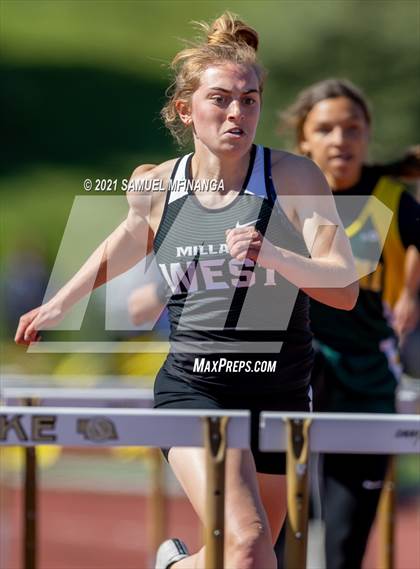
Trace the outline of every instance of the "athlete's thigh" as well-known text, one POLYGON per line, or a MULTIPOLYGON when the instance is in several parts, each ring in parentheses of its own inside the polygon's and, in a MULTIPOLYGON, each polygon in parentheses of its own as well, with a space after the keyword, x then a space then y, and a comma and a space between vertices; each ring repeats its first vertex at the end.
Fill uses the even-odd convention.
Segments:
POLYGON ((259 487, 262 503, 267 515, 274 545, 277 539, 284 522, 286 516, 287 510, 286 479, 285 475, 257 473, 259 487))
MULTIPOLYGON (((232 533, 240 532, 244 528, 256 524, 260 524, 265 528, 269 528, 268 519, 260 497, 254 460, 249 450, 228 449, 226 460, 225 495, 225 518, 226 530, 232 533)), ((204 450, 187 448, 174 447, 169 450, 168 460, 175 475, 183 488, 200 519, 204 522, 206 514, 206 479, 204 450)))

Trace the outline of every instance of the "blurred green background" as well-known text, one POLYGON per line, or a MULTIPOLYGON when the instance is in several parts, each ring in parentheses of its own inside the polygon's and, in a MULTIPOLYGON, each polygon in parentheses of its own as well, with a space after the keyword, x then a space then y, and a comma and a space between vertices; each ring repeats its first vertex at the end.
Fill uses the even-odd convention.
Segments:
MULTIPOLYGON (((195 35, 190 20, 213 19, 226 9, 236 12, 259 31, 261 44, 260 58, 269 71, 257 141, 267 145, 291 148, 291 141, 276 134, 278 111, 291 103, 298 91, 312 82, 331 76, 347 77, 364 89, 373 105, 374 123, 372 159, 383 160, 398 157, 405 147, 416 142, 420 120, 418 102, 419 87, 420 3, 415 0, 382 0, 212 1, 71 1, 1 0, 2 91, 1 101, 4 148, 1 156, 0 187, 2 200, 1 231, 2 295, 8 305, 7 280, 16 255, 29 246, 44 260, 47 279, 57 253, 74 197, 85 194, 82 185, 84 178, 126 178, 139 163, 156 163, 179 153, 160 122, 159 115, 170 80, 167 65, 185 40, 195 35)), ((25 355, 23 348, 13 348, 11 337, 16 321, 3 317, 1 324, 3 363, 7 369, 48 372, 58 364, 59 356, 25 355)), ((100 357, 99 370, 115 370, 115 357, 100 357)), ((83 362, 81 369, 89 371, 89 366, 83 362)))

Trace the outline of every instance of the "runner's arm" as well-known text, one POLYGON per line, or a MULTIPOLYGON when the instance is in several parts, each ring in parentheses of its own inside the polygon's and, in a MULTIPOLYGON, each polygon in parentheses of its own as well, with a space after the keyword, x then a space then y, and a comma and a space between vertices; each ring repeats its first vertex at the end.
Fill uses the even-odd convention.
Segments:
MULTIPOLYGON (((20 318, 14 341, 19 344, 27 344, 38 339, 38 330, 52 327, 61 321, 67 311, 77 302, 96 288, 132 267, 146 255, 152 243, 151 234, 148 218, 150 211, 150 196, 128 192, 129 211, 127 217, 97 248, 78 271, 56 294, 49 302, 25 314, 20 318)), ((144 165, 134 171, 132 178, 148 177, 153 176, 152 165, 144 165)))
POLYGON ((333 307, 348 310, 354 308, 358 295, 358 279, 350 244, 337 211, 332 193, 320 169, 310 159, 290 155, 290 174, 287 179, 292 196, 292 205, 296 221, 302 232, 303 237, 311 257, 307 258, 283 250, 278 267, 283 275, 305 291, 311 298, 333 307))
POLYGON ((358 294, 358 279, 349 241, 337 212, 331 192, 323 175, 315 164, 306 158, 290 155, 277 168, 273 166, 272 174, 275 187, 283 189, 283 193, 277 197, 282 208, 301 232, 310 255, 308 258, 273 244, 259 235, 254 228, 240 228, 229 231, 227 238, 228 247, 234 257, 242 259, 248 256, 266 268, 273 269, 315 299, 332 307, 349 310, 354 307, 358 294))

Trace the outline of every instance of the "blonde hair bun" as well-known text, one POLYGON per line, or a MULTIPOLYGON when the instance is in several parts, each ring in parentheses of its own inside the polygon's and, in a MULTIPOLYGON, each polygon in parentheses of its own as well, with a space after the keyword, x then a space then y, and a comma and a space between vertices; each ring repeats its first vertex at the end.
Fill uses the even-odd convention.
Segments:
POLYGON ((240 19, 238 16, 228 11, 226 11, 211 24, 203 23, 198 23, 207 36, 207 44, 212 45, 246 44, 257 52, 259 40, 257 32, 240 19))

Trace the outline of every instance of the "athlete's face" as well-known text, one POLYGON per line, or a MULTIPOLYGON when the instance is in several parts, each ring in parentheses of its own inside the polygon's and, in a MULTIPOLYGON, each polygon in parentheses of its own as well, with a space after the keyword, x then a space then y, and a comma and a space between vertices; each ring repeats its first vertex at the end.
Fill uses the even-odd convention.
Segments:
POLYGON ((187 117, 193 129, 195 144, 203 144, 215 153, 235 153, 242 154, 248 150, 254 139, 259 117, 261 103, 258 79, 254 70, 247 66, 229 63, 208 67, 201 75, 200 84, 194 93, 188 106, 187 117))
POLYGON ((362 166, 366 158, 369 139, 369 125, 361 107, 353 101, 345 97, 324 99, 315 105, 308 114, 303 127, 303 137, 300 143, 300 148, 303 153, 310 156, 322 170, 333 189, 344 189, 353 185, 359 180, 362 166))

